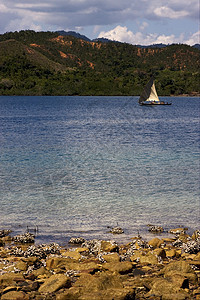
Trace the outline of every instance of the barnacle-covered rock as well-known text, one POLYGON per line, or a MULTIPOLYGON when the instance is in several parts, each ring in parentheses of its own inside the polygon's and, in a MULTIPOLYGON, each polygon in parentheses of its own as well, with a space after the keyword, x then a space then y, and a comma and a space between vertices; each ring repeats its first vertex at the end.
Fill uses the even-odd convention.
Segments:
POLYGON ((0 230, 0 238, 7 236, 13 231, 10 230, 0 230))
POLYGON ((123 229, 120 227, 113 227, 110 231, 110 233, 115 234, 120 234, 124 233, 123 229))
POLYGON ((28 232, 26 233, 25 233, 21 235, 17 235, 13 237, 13 241, 16 243, 23 243, 21 244, 28 243, 34 243, 35 239, 35 236, 32 234, 28 232))
POLYGON ((195 254, 199 252, 200 250, 200 240, 191 240, 186 243, 183 243, 181 247, 183 252, 189 253, 191 254, 195 254))
POLYGON ((16 247, 13 249, 11 249, 10 254, 17 256, 32 257, 32 256, 40 258, 40 259, 45 258, 50 254, 60 254, 60 247, 55 243, 53 243, 49 245, 44 244, 40 245, 33 245, 29 246, 24 252, 21 248, 16 247))
POLYGON ((154 233, 162 233, 164 231, 163 227, 157 225, 153 225, 149 224, 147 226, 149 227, 148 231, 154 233))
POLYGON ((76 237, 78 238, 71 238, 69 242, 69 243, 74 244, 81 244, 85 242, 85 239, 81 237, 76 237))

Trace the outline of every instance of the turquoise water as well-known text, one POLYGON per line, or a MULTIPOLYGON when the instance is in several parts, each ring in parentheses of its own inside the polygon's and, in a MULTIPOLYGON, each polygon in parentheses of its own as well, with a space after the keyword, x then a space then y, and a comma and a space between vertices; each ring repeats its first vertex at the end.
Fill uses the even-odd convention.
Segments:
POLYGON ((137 97, 0 97, 0 229, 10 228, 14 230, 13 234, 25 232, 27 226, 31 227, 40 226, 36 242, 49 242, 54 240, 60 243, 66 243, 70 237, 81 236, 88 238, 100 238, 126 240, 140 232, 141 235, 148 238, 148 223, 163 226, 166 230, 175 226, 187 226, 191 232, 199 227, 199 218, 200 214, 199 197, 199 99, 187 97, 162 98, 167 101, 173 101, 171 106, 144 107, 138 106, 137 97), (121 226, 126 232, 122 235, 113 237, 108 231, 107 226, 121 226))

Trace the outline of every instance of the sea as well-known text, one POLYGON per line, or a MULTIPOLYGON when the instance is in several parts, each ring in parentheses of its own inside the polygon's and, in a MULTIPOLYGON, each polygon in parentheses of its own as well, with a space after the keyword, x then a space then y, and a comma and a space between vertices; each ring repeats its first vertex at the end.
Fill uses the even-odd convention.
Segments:
POLYGON ((22 234, 28 231, 36 234, 36 244, 55 242, 66 246, 71 237, 83 237, 87 239, 106 239, 124 243, 139 235, 146 239, 154 237, 148 230, 148 224, 157 225, 164 227, 164 232, 160 237, 169 235, 169 228, 186 227, 189 234, 200 227, 200 199, 199 195, 200 161, 199 149, 200 101, 199 97, 161 97, 161 100, 172 102, 172 106, 155 106, 151 107, 139 106, 138 97, 104 96, 0 96, 0 229, 12 229, 12 235, 22 234), (121 227, 125 233, 115 236, 109 232, 115 226, 121 227))

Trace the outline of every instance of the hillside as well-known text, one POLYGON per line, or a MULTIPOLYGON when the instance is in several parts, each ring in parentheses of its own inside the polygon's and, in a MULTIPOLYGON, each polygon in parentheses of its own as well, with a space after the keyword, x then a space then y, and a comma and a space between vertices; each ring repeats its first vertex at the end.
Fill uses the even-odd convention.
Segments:
POLYGON ((167 95, 194 94, 200 93, 200 86, 199 88, 200 76, 199 68, 200 62, 200 53, 199 49, 185 45, 172 45, 165 47, 145 47, 143 48, 124 43, 94 41, 90 41, 69 35, 60 36, 58 32, 47 32, 21 31, 20 32, 8 33, 0 35, 0 94, 3 95, 139 95, 143 87, 146 83, 151 75, 155 76, 159 95, 167 95))

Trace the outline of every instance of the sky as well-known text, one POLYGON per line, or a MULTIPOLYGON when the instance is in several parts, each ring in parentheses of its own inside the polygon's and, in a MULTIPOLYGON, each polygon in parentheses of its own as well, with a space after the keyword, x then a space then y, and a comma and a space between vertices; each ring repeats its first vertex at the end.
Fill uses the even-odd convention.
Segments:
POLYGON ((200 6, 200 0, 0 0, 0 34, 7 32, 24 30, 28 29, 38 31, 55 31, 60 30, 71 31, 75 31, 86 36, 91 39, 103 37, 112 40, 134 44, 147 45, 161 43, 165 44, 178 43, 193 45, 200 42, 199 14, 200 6))

